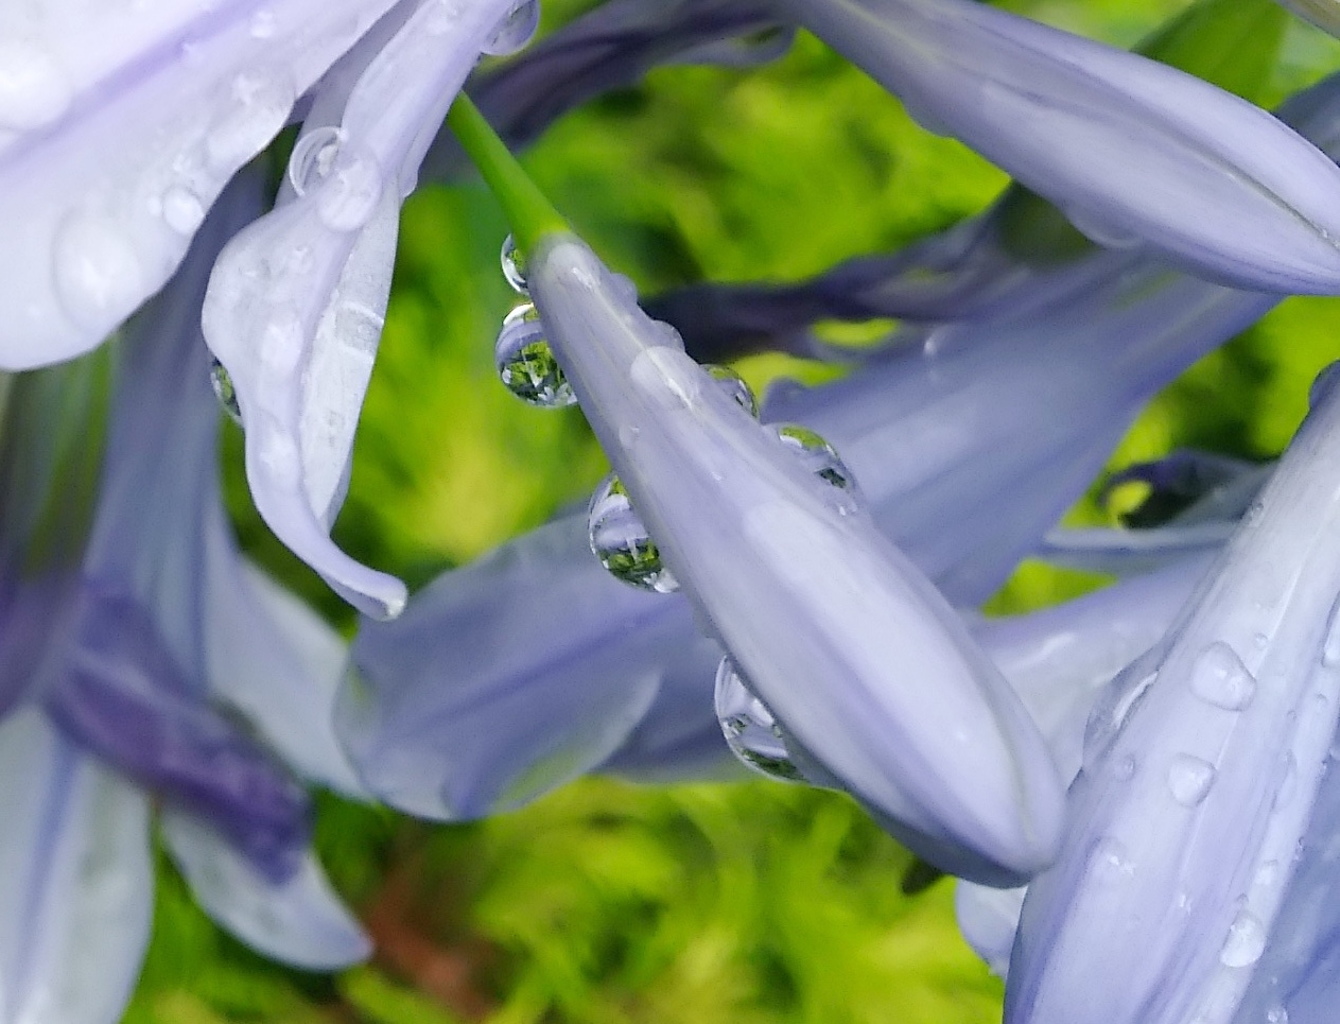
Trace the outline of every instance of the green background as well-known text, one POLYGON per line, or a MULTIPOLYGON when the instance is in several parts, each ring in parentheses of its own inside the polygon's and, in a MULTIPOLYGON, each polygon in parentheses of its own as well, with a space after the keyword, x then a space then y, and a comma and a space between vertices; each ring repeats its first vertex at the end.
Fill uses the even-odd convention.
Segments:
MULTIPOLYGON (((472 825, 436 826, 321 796, 317 845, 337 885, 373 931, 379 950, 370 964, 329 977, 282 969, 256 956, 212 927, 164 861, 152 947, 128 1018, 140 1024, 270 1021, 394 1024, 585 1022, 984 1024, 999 1019, 1001 987, 956 936, 949 880, 910 898, 899 887, 911 859, 842 795, 765 782, 649 789, 597 778, 572 785, 523 811, 472 825)), ((694 280, 798 279, 855 254, 896 248, 982 209, 1007 179, 957 143, 923 133, 882 89, 804 33, 786 58, 758 70, 668 67, 561 120, 523 162, 589 243, 647 293, 694 280)), ((381 352, 363 416, 350 495, 336 538, 358 557, 420 585, 584 497, 607 468, 578 411, 530 410, 502 390, 492 368, 492 339, 511 299, 496 264, 505 227, 496 204, 478 185, 424 187, 405 207, 396 277, 381 352)), ((1306 409, 1307 383, 1334 352, 1340 309, 1333 300, 1294 299, 1172 386, 1133 429, 1114 458, 1116 466, 1188 444, 1263 458, 1280 452, 1306 409)), ((1267 106, 1340 63, 1337 45, 1261 0, 1235 0, 1236 18, 1180 55, 1199 71, 1267 106)), ((1009 9, 1122 45, 1132 45, 1182 7, 1172 0, 1014 0, 1009 9)), ((242 482, 240 436, 230 426, 223 453, 231 509, 246 547, 348 633, 353 618, 259 523, 242 482)), ((1091 585, 1093 580, 1027 565, 990 607, 999 612, 1037 606, 1091 585)), ((757 357, 741 368, 758 385, 779 372, 815 373, 779 357, 757 357)), ((591 4, 549 0, 545 32, 591 4)), ((834 339, 858 340, 887 325, 828 325, 834 339)), ((1071 514, 1075 522, 1108 521, 1090 498, 1071 514)))

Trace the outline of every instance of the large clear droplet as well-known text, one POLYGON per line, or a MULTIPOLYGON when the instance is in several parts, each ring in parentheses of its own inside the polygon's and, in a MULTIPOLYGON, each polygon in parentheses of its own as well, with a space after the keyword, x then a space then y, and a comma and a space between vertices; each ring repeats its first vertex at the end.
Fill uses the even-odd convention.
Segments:
POLYGON ((733 369, 727 366, 706 363, 703 368, 718 385, 726 395, 752 416, 756 418, 759 412, 757 400, 753 391, 745 380, 733 369))
POLYGON ((796 782, 807 781, 792 760, 782 733, 770 711, 754 694, 730 658, 726 655, 718 666, 715 687, 715 706, 718 719, 729 747, 739 760, 753 770, 778 780, 796 782))
POLYGON ((482 48, 483 53, 494 56, 508 56, 524 48, 534 36, 540 21, 540 5, 538 0, 520 0, 500 22, 493 36, 482 48))
POLYGON ((523 296, 529 296, 527 281, 525 275, 525 257, 517 245, 513 235, 509 233, 504 240, 500 255, 500 263, 503 274, 508 284, 514 291, 523 296))
POLYGON ((679 583, 664 565, 658 548, 640 517, 633 507, 626 490, 617 476, 610 474, 594 491, 589 508, 588 536, 591 549, 606 570, 622 582, 657 593, 671 593, 679 590, 679 583))
POLYGON ((339 153, 344 136, 341 130, 334 126, 319 126, 304 135, 295 143, 288 163, 287 174, 291 187, 298 196, 303 196, 329 175, 339 153))
POLYGON ((1245 709, 1251 702, 1255 693, 1256 681, 1231 646, 1221 641, 1216 641, 1205 648, 1197 657, 1192 667, 1190 683, 1193 692, 1205 702, 1225 710, 1238 711, 1245 709))
POLYGON ((230 375, 227 370, 217 358, 213 358, 211 362, 210 375, 210 382, 218 402, 231 419, 240 426, 243 423, 235 388, 230 375))
POLYGON ((1210 790, 1216 777, 1216 768, 1206 760, 1190 754, 1180 753, 1172 758, 1168 769, 1167 782, 1171 795, 1176 802, 1186 807, 1194 807, 1203 802, 1210 790))
POLYGON ((559 408, 572 405, 577 399, 559 364, 546 337, 543 324, 533 304, 525 303, 513 309, 504 320, 495 345, 495 360, 500 379, 509 391, 529 404, 543 408, 559 408))
POLYGON ((858 511, 863 503, 854 475, 831 445, 818 433, 797 424, 775 424, 771 428, 780 441, 799 458, 809 471, 833 487, 837 510, 844 515, 850 515, 858 511))

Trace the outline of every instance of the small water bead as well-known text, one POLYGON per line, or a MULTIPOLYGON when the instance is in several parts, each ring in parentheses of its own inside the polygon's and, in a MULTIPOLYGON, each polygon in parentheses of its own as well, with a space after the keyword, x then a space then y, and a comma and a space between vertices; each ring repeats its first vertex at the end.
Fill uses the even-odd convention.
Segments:
POLYGON ((510 287, 518 294, 524 296, 529 296, 527 281, 525 275, 525 257, 517 245, 513 235, 509 233, 504 240, 500 255, 500 263, 503 275, 510 287))
POLYGON ((1247 967, 1257 962, 1264 952, 1267 937, 1265 928, 1261 921, 1249 911, 1244 910, 1239 912, 1229 929, 1228 935, 1219 955, 1220 962, 1226 967, 1235 968, 1247 967))
POLYGON ((814 431, 796 424, 777 424, 770 427, 780 441, 798 457, 809 471, 832 486, 839 496, 838 509, 841 514, 852 514, 860 508, 861 498, 853 475, 831 444, 814 431))
POLYGON ((502 19, 490 40, 482 48, 482 52, 492 56, 508 56, 517 52, 526 46, 534 36, 538 28, 540 19, 540 5, 538 0, 520 0, 502 19))
POLYGON ((1256 681, 1233 649, 1227 643, 1216 641, 1205 648, 1197 657, 1192 667, 1190 682, 1193 693, 1207 703, 1225 710, 1238 711, 1245 709, 1252 701, 1256 688, 1256 681))
POLYGON ((1109 774, 1118 781, 1129 781, 1135 776, 1137 766, 1135 758, 1131 754, 1113 759, 1109 767, 1109 774))
POLYGON ((504 320, 495 345, 495 360, 500 379, 508 390, 529 404, 541 408, 560 408, 575 404, 576 398, 546 337, 544 326, 533 304, 525 303, 513 309, 504 320))
POLYGON ((706 364, 702 367, 712 379, 717 382, 726 395, 753 417, 758 418, 758 403, 753 391, 745 380, 734 370, 726 365, 706 364))
POLYGON ((206 154, 211 167, 230 173, 265 147, 284 126, 295 101, 294 84, 288 72, 280 69, 241 73, 233 81, 231 89, 232 104, 223 111, 211 127, 206 137, 206 154))
POLYGON ((167 189, 161 196, 162 218, 171 230, 183 235, 193 234, 203 221, 205 214, 204 207, 199 197, 189 189, 178 184, 167 189))
POLYGON ((129 314, 145 296, 143 273, 138 250, 122 225, 112 220, 76 212, 66 217, 57 231, 53 251, 55 284, 63 309, 72 321, 82 326, 106 330, 129 314))
POLYGON ((1089 873, 1098 881, 1109 884, 1125 883, 1135 877, 1135 865, 1126 848, 1121 842, 1111 837, 1104 837, 1096 842, 1091 851, 1088 864, 1089 873))
POLYGON ((1286 1008, 1281 1005, 1276 1005, 1267 1010, 1265 1017, 1266 1024, 1289 1024, 1289 1014, 1286 1008))
POLYGON ((1216 770, 1213 765, 1201 758, 1188 754, 1177 754, 1172 758, 1167 775, 1167 782, 1170 793, 1175 801, 1185 807, 1194 807, 1202 803, 1208 794, 1216 778, 1216 770))
POLYGON ((782 733, 770 711, 752 691, 730 658, 726 655, 718 666, 715 685, 715 709, 727 744, 738 759, 750 769, 773 778, 786 781, 803 782, 805 777, 793 762, 782 733))
POLYGON ((588 538, 591 550, 605 569, 618 580, 641 589, 659 593, 673 593, 679 589, 679 583, 663 563, 659 550, 642 520, 633 507, 626 490, 617 476, 610 474, 593 493, 588 512, 588 538))
POLYGON ((300 197, 316 186, 330 174, 343 141, 343 132, 336 126, 320 126, 303 135, 295 144, 288 163, 287 175, 294 192, 300 197))
POLYGON ((217 358, 211 358, 210 382, 215 395, 220 405, 232 420, 240 426, 243 424, 235 387, 228 371, 217 358))

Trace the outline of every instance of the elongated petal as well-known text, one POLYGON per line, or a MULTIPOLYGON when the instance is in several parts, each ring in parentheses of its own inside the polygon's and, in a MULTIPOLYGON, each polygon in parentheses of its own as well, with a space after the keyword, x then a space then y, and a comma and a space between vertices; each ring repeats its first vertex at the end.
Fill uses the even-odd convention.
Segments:
POLYGON ((327 534, 345 495, 354 432, 381 332, 393 264, 400 203, 413 187, 422 156, 464 78, 510 6, 508 0, 429 1, 397 10, 335 68, 315 96, 275 210, 237 238, 221 256, 206 298, 203 319, 208 343, 232 377, 247 435, 247 475, 259 511, 279 537, 358 609, 376 618, 394 617, 404 608, 405 587, 397 580, 363 567, 337 549, 327 534))
POLYGON ((0 330, 0 366, 17 370, 63 360, 93 347, 166 281, 181 260, 204 215, 232 174, 261 150, 285 124, 294 102, 393 0, 289 0, 277 5, 180 0, 128 9, 91 0, 52 5, 41 0, 17 0, 0 11, 0 63, 7 71, 0 89, 0 221, 7 226, 0 244, 0 295, 9 314, 0 330))
POLYGON ((305 842, 308 829, 306 796, 256 743, 209 707, 189 688, 151 619, 131 597, 87 584, 74 608, 60 664, 46 666, 51 676, 44 705, 62 730, 155 793, 206 815, 246 850, 260 868, 275 878, 283 878, 292 870, 293 851, 305 842))
POLYGON ((166 810, 159 822, 168 852, 189 883, 197 901, 218 924, 260 953, 309 970, 334 970, 365 960, 373 950, 367 935, 332 890, 320 866, 309 851, 294 873, 279 883, 256 871, 251 861, 200 820, 179 811, 166 810))
POLYGON ((786 730, 866 802, 896 821, 903 839, 969 874, 998 879, 1028 874, 1049 860, 1059 827, 1060 793, 1053 767, 1027 716, 935 590, 876 531, 868 516, 839 513, 826 483, 815 477, 711 381, 656 324, 646 318, 585 245, 571 236, 554 236, 532 256, 532 291, 553 343, 586 413, 672 570, 786 730), (934 702, 919 698, 919 686, 935 688, 934 702))
POLYGON ((1340 222, 1332 199, 1340 185, 1340 171, 1321 152, 1257 107, 1167 66, 965 0, 783 0, 782 7, 894 91, 923 123, 961 138, 1030 188, 1061 206, 1081 228, 1109 241, 1144 240, 1197 271, 1250 289, 1331 294, 1340 289, 1340 222))
POLYGON ((118 1020, 135 982, 148 937, 152 904, 152 864, 148 838, 148 801, 131 785, 99 766, 51 728, 40 711, 26 708, 0 721, 0 809, 6 826, 0 848, 0 1020, 8 1024, 112 1024, 118 1020))
POLYGON ((376 795, 411 813, 438 818, 469 818, 516 806, 597 766, 623 742, 656 697, 661 677, 690 630, 687 606, 667 608, 654 596, 638 593, 610 579, 586 547, 584 519, 571 518, 532 533, 469 567, 448 574, 418 597, 405 616, 392 624, 364 624, 352 652, 354 671, 341 694, 339 729, 366 784, 376 795))
POLYGON ((1125 671, 1094 713, 1086 740, 1085 768, 1072 790, 1072 812, 1061 861, 1033 883, 1012 962, 1007 1021, 1156 1024, 1199 1018, 1210 1024, 1231 1019, 1268 940, 1310 813, 1336 728, 1340 683, 1336 652, 1335 593, 1340 571, 1334 468, 1340 455, 1340 406, 1328 396, 1303 426, 1261 497, 1261 510, 1246 517, 1226 553, 1163 641, 1125 671))

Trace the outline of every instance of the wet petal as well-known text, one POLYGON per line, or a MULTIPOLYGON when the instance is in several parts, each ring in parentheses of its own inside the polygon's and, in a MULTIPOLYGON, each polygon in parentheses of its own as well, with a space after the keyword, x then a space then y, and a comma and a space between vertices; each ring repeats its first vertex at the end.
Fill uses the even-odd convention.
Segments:
POLYGON ((431 1, 398 9, 340 62, 319 88, 294 150, 276 209, 237 237, 220 257, 204 304, 203 323, 210 347, 231 375, 246 432, 248 479, 259 511, 279 537, 359 610, 378 618, 394 617, 403 609, 406 592, 400 581, 362 566, 333 546, 328 530, 345 496, 354 433, 381 331, 393 265, 400 203, 413 187, 422 156, 471 66, 510 7, 510 0, 431 1))
POLYGON ((383 799, 412 813, 434 818, 470 818, 516 806, 595 767, 621 745, 656 697, 662 674, 691 630, 689 608, 623 586, 608 577, 587 547, 585 517, 572 517, 526 535, 468 567, 447 574, 416 598, 404 617, 391 624, 364 623, 352 651, 353 670, 340 697, 339 731, 369 789, 383 799))
POLYGON ((250 860, 200 820, 178 811, 166 810, 159 823, 169 854, 190 885, 195 898, 218 924, 262 954, 308 970, 336 970, 364 960, 372 953, 371 941, 331 888, 316 858, 308 851, 292 875, 279 883, 256 871, 250 860))
POLYGON ((0 332, 0 365, 16 370, 64 360, 94 346, 165 282, 181 260, 205 213, 233 173, 260 151, 284 125, 296 98, 391 5, 392 0, 290 0, 262 11, 257 5, 180 0, 129 9, 88 0, 54 6, 41 0, 19 0, 0 11, 0 63, 7 71, 0 89, 0 221, 7 226, 0 244, 0 288, 8 314, 0 332))
POLYGON ((148 801, 133 786, 104 769, 51 728, 40 711, 26 708, 0 721, 0 775, 9 782, 0 792, 0 812, 6 825, 0 855, 0 1020, 8 1024, 106 1024, 119 1018, 133 988, 148 939, 152 906, 152 864, 148 838, 148 801))
POLYGON ((1033 882, 1012 963, 1006 1020, 1157 1024, 1199 1018, 1210 1024, 1231 1019, 1266 945, 1334 737, 1340 686, 1336 642, 1335 581, 1340 575, 1334 468, 1340 458, 1340 405, 1328 398, 1306 421, 1261 497, 1260 510, 1248 515, 1222 558, 1163 641, 1122 673, 1095 710, 1085 742, 1085 767, 1071 791, 1071 816, 1060 862, 1033 882))
POLYGON ((963 140, 1030 188, 1061 206, 1081 229, 1108 244, 1150 243, 1192 269, 1250 289, 1331 294, 1340 289, 1340 218, 1331 199, 1340 187, 1340 169, 1309 143, 1251 104, 1165 65, 1077 37, 968 0, 782 0, 783 8, 890 88, 923 123, 963 140))
POLYGON ((787 732, 869 805, 894 821, 899 838, 964 872, 998 880, 1034 871, 1050 857, 1059 824, 1060 796, 1054 769, 1026 715, 936 591, 877 532, 867 516, 839 512, 830 489, 693 364, 663 327, 649 320, 584 244, 571 236, 553 236, 529 260, 531 290, 557 353, 586 413, 673 573, 787 732), (933 680, 935 705, 919 699, 916 688, 933 680))

